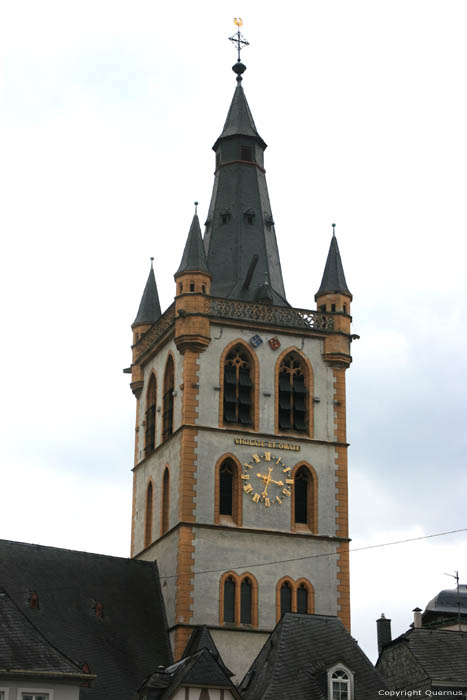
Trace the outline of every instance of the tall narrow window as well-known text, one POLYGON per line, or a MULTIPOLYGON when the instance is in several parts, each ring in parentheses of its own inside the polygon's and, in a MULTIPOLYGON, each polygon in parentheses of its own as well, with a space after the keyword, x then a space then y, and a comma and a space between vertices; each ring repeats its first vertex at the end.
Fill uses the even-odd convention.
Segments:
POLYGON ((302 524, 309 524, 310 493, 309 492, 311 487, 309 471, 304 467, 300 467, 295 475, 294 489, 295 523, 302 524))
POLYGON ((162 492, 162 505, 161 534, 164 534, 169 528, 169 496, 170 492, 169 489, 170 483, 169 470, 166 466, 163 477, 162 492))
POLYGON ((250 372, 251 368, 249 358, 247 354, 241 346, 237 346, 229 352, 225 361, 224 370, 224 397, 223 401, 224 415, 224 422, 229 423, 239 423, 243 425, 251 425, 253 409, 252 403, 253 387, 250 372))
POLYGON ((244 578, 241 584, 240 591, 241 596, 240 605, 240 622, 244 624, 251 624, 252 620, 252 584, 249 578, 244 578))
POLYGON ((297 599, 297 612, 299 613, 308 614, 308 592, 306 587, 304 583, 301 583, 297 589, 296 593, 297 599))
POLYGON ((233 497, 234 475, 234 471, 236 471, 236 467, 231 460, 227 459, 222 464, 219 471, 219 514, 233 516, 233 497))
POLYGON ((144 547, 148 547, 152 541, 152 530, 153 508, 153 491, 152 482, 149 482, 147 488, 146 493, 145 516, 144 543, 144 547))
POLYGON ((233 623, 235 622, 235 599, 236 585, 234 580, 232 576, 229 576, 224 583, 224 605, 223 616, 224 622, 233 623))
POLYGON ((297 353, 291 352, 285 357, 281 363, 279 371, 279 385, 278 389, 279 413, 279 428, 282 430, 293 430, 299 432, 307 432, 307 411, 306 407, 308 394, 304 362, 297 353))
POLYGON ((156 412, 157 386, 155 376, 151 375, 146 398, 145 425, 145 456, 148 456, 155 449, 156 429, 156 412))
POLYGON ((166 440, 173 432, 173 405, 174 401, 173 397, 174 389, 174 365, 172 357, 169 356, 166 366, 164 380, 163 411, 163 440, 166 440))
POLYGON ((292 591, 290 583, 286 580, 282 585, 280 591, 280 611, 281 617, 284 613, 292 611, 292 591))

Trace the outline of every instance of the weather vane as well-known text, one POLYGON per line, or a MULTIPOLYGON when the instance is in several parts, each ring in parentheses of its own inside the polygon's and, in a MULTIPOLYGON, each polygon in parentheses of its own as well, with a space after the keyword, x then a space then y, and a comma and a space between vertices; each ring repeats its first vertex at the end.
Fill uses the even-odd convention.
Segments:
POLYGON ((238 57, 237 59, 239 63, 241 60, 241 51, 244 47, 249 45, 249 42, 245 40, 243 36, 240 31, 240 27, 244 24, 242 20, 239 16, 238 18, 234 18, 234 23, 238 28, 236 33, 228 39, 237 45, 236 46, 238 57))

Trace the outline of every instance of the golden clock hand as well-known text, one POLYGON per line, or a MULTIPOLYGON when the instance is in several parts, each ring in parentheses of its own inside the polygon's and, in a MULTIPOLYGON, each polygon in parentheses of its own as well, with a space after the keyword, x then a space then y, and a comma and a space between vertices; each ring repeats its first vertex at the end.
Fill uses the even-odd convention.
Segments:
POLYGON ((273 479, 270 480, 270 482, 275 484, 279 486, 283 486, 285 484, 281 481, 277 481, 273 479))

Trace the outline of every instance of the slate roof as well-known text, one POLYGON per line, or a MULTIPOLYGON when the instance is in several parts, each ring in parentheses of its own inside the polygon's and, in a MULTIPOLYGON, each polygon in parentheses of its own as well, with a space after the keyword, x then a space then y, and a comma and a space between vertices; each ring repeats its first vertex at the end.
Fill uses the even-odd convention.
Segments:
POLYGON ((188 235, 180 265, 175 275, 175 277, 185 272, 209 272, 206 260, 198 216, 195 214, 192 221, 188 235))
POLYGON ((446 589, 439 592, 427 605, 424 612, 433 611, 431 612, 450 613, 467 613, 467 585, 461 584, 459 587, 459 594, 457 593, 457 589, 446 589))
POLYGON ((242 697, 247 700, 328 700, 327 681, 327 670, 339 661, 354 674, 355 697, 359 700, 375 700, 378 696, 378 691, 387 687, 379 674, 337 617, 321 615, 305 615, 294 613, 288 613, 283 616, 239 686, 242 697))
POLYGON ((183 654, 183 659, 191 656, 204 648, 209 650, 212 655, 218 662, 224 672, 228 677, 232 677, 234 674, 225 665, 212 637, 208 629, 205 625, 194 628, 183 654))
POLYGON ((0 586, 4 587, 23 614, 49 642, 81 667, 86 663, 91 673, 97 676, 91 688, 81 688, 81 700, 128 700, 144 678, 158 665, 166 665, 172 662, 172 658, 157 568, 155 563, 0 540, 0 586), (38 595, 38 609, 32 609, 29 602, 32 592, 38 595), (102 618, 96 614, 97 603, 102 603, 102 618))
POLYGON ((244 92, 243 88, 239 82, 235 90, 233 97, 222 132, 213 147, 215 151, 220 140, 226 138, 239 135, 251 137, 257 139, 265 150, 267 146, 258 132, 244 92))
POLYGON ((143 684, 139 690, 144 690, 150 700, 169 700, 180 686, 205 686, 230 690, 235 698, 241 699, 234 686, 218 661, 208 649, 202 648, 194 654, 181 660, 169 667, 157 669, 143 684))
POLYGON ((93 676, 85 672, 76 664, 50 643, 28 618, 21 611, 3 588, 0 592, 0 677, 9 676, 20 676, 25 673, 29 678, 34 677, 35 671, 40 678, 65 677, 71 683, 81 683, 87 680, 92 680, 93 676))
POLYGON ((323 275, 320 287, 318 291, 315 295, 315 301, 319 295, 326 293, 342 293, 352 298, 352 296, 347 286, 336 236, 333 234, 331 241, 323 275))
POLYGON ((151 267, 149 274, 143 293, 136 317, 131 327, 141 324, 153 323, 159 319, 161 315, 161 310, 153 267, 151 267))
POLYGON ((467 684, 467 632, 461 632, 452 630, 413 628, 397 638, 384 647, 377 666, 387 650, 398 644, 405 644, 425 672, 427 677, 433 681, 440 681, 455 684, 467 684))

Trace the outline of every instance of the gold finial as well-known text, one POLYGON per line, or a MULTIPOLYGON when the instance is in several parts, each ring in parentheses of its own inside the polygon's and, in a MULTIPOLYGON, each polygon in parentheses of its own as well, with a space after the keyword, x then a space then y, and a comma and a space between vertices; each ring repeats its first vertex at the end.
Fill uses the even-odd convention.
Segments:
POLYGON ((238 27, 239 27, 243 26, 243 22, 241 18, 240 17, 238 18, 234 18, 234 24, 238 27))

